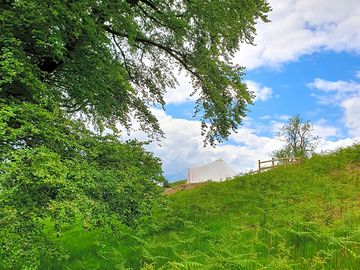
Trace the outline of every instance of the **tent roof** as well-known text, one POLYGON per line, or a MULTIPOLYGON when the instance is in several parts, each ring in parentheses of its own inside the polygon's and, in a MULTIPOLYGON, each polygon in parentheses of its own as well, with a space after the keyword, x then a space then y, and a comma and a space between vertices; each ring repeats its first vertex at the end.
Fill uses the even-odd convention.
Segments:
POLYGON ((233 177, 237 174, 223 159, 220 158, 216 160, 207 164, 191 168, 188 169, 188 183, 196 183, 208 181, 208 180, 213 181, 220 181, 233 177))

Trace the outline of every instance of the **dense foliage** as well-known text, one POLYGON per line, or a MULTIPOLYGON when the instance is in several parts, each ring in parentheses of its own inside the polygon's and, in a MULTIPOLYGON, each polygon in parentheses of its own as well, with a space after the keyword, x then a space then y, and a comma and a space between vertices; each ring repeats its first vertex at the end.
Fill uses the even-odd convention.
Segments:
POLYGON ((252 43, 255 30, 254 26, 257 20, 267 21, 266 14, 270 9, 265 0, 198 1, 125 0, 119 1, 94 1, 84 0, 78 1, 8 0, 1 3, 1 37, 0 41, 1 57, 0 74, 2 91, 0 97, 4 98, 15 97, 22 100, 35 101, 42 97, 55 99, 69 112, 81 112, 92 118, 100 128, 104 125, 113 126, 116 120, 129 128, 130 122, 130 113, 139 121, 143 129, 152 134, 161 133, 156 120, 149 110, 149 105, 156 104, 164 105, 163 95, 166 88, 174 85, 174 72, 178 69, 183 69, 192 77, 194 87, 200 96, 195 109, 201 116, 207 140, 211 143, 227 137, 231 129, 235 129, 245 114, 245 106, 251 102, 252 95, 241 81, 243 68, 231 64, 231 57, 239 48, 239 42, 252 43))
POLYGON ((3 264, 17 269, 21 267, 28 269, 37 268, 42 256, 63 259, 65 255, 60 244, 52 240, 52 235, 61 235, 66 225, 81 226, 86 230, 105 229, 116 230, 120 223, 136 226, 139 218, 147 214, 161 193, 161 189, 155 184, 162 182, 162 172, 159 160, 143 150, 142 145, 136 142, 121 143, 113 136, 97 136, 88 131, 83 124, 63 117, 60 110, 54 108, 50 111, 33 104, 26 103, 16 104, 3 105, 0 110, 0 130, 2 138, 0 145, 0 242, 1 246, 0 259, 3 264), (44 232, 45 227, 50 225, 54 228, 51 234, 44 232))
POLYGON ((282 158, 309 157, 313 154, 318 142, 319 137, 314 135, 314 129, 312 123, 309 121, 305 121, 298 115, 291 117, 288 121, 288 123, 284 125, 279 133, 280 138, 284 140, 285 145, 282 149, 278 150, 273 153, 274 157, 278 158, 282 158))
POLYGON ((206 142, 213 144, 224 139, 240 124, 252 95, 241 80, 243 68, 233 65, 230 60, 241 42, 253 43, 256 20, 265 21, 269 7, 265 0, 195 1, 128 0, 116 1, 105 0, 97 1, 84 0, 74 1, 52 0, 5 0, 0 3, 0 227, 1 262, 8 268, 37 269, 41 257, 60 259, 66 257, 54 235, 60 235, 72 223, 87 229, 95 228, 116 231, 117 226, 137 226, 161 196, 158 184, 163 181, 160 161, 144 150, 142 145, 134 141, 122 143, 118 141, 118 125, 130 128, 132 119, 136 119, 144 131, 155 138, 162 135, 158 122, 151 112, 151 106, 164 106, 163 96, 166 89, 176 83, 174 76, 179 68, 191 75, 193 84, 200 97, 195 109, 201 120, 206 142), (99 136, 108 128, 112 129, 112 136, 99 136))

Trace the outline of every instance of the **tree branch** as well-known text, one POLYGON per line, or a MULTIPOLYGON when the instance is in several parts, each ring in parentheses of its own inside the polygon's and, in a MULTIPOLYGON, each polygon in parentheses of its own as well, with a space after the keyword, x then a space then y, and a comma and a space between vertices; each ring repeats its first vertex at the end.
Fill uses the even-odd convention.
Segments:
POLYGON ((130 79, 133 81, 134 81, 134 79, 131 73, 130 68, 128 65, 127 59, 124 52, 121 47, 119 43, 117 42, 116 37, 113 33, 112 37, 113 35, 113 40, 117 48, 119 49, 120 53, 122 56, 125 67, 126 70, 128 74, 130 79))
MULTIPOLYGON (((186 55, 185 55, 178 51, 170 48, 162 44, 150 39, 143 37, 137 36, 139 37, 134 37, 134 40, 141 43, 156 47, 166 52, 167 53, 176 60, 188 71, 194 76, 201 80, 201 77, 189 66, 187 62, 186 55)), ((105 30, 113 35, 126 38, 130 38, 128 34, 117 31, 108 26, 105 26, 105 30)))

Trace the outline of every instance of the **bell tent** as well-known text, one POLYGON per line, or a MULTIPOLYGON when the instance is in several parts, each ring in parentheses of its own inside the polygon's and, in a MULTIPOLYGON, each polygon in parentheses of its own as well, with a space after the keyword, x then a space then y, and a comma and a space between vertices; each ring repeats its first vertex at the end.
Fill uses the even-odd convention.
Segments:
POLYGON ((188 168, 188 176, 187 183, 198 183, 202 182, 211 181, 219 182, 228 179, 226 178, 231 178, 237 175, 237 174, 225 161, 220 158, 208 164, 206 164, 198 167, 188 168))

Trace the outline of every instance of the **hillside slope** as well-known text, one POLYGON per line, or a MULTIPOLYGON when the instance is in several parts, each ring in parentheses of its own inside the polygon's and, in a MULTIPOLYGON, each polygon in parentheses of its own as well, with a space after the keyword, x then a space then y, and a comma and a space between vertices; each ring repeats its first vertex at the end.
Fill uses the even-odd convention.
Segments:
POLYGON ((195 189, 180 191, 168 197, 170 202, 153 213, 153 219, 143 222, 136 232, 125 231, 116 239, 112 236, 99 236, 93 233, 74 231, 67 234, 63 239, 71 254, 68 262, 60 265, 45 261, 42 269, 237 269, 360 269, 360 146, 358 145, 324 156, 315 156, 299 165, 285 166, 260 174, 239 177, 233 180, 221 183, 210 183, 195 189))
POLYGON ((193 190, 181 191, 171 196, 170 209, 162 219, 166 221, 158 232, 154 233, 151 239, 150 260, 154 269, 163 268, 182 269, 192 265, 204 269, 360 269, 360 146, 356 146, 325 156, 316 156, 300 165, 279 168, 265 173, 241 177, 231 181, 220 183, 212 183, 193 190))

